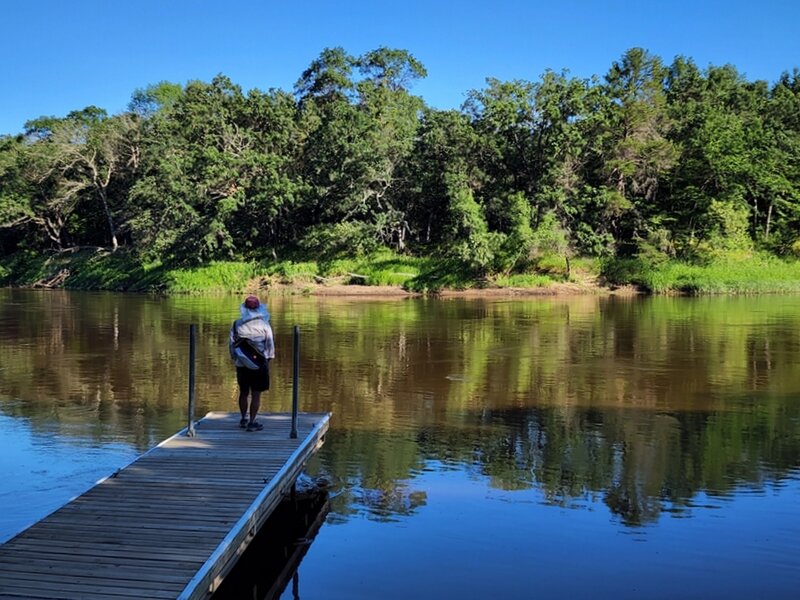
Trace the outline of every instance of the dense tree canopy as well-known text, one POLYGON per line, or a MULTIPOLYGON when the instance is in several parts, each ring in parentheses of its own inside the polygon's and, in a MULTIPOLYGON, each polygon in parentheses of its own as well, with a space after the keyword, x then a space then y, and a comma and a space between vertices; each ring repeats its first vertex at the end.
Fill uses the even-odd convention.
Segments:
POLYGON ((44 253, 82 246, 121 247, 145 260, 191 265, 219 259, 260 259, 298 251, 320 256, 365 254, 379 247, 456 261, 479 276, 531 268, 539 255, 638 256, 652 261, 670 257, 701 261, 723 253, 747 253, 759 248, 783 255, 800 253, 800 70, 785 73, 777 82, 749 81, 731 65, 699 69, 690 58, 676 57, 670 66, 640 47, 629 50, 601 77, 582 79, 548 70, 537 81, 488 79, 484 89, 470 91, 462 110, 433 110, 410 91, 414 81, 427 75, 424 66, 407 51, 383 47, 354 57, 341 48, 327 48, 300 76, 292 92, 275 89, 245 91, 226 77, 180 85, 163 81, 134 92, 128 111, 113 116, 92 106, 62 116, 31 119, 22 135, 0 137, 0 255, 23 250, 44 253))

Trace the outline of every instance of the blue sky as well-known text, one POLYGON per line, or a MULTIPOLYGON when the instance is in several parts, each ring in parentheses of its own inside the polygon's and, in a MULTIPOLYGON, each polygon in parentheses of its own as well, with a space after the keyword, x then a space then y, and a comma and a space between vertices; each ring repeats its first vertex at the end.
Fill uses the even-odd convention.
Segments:
POLYGON ((26 120, 43 115, 60 116, 93 103, 113 113, 124 110, 134 89, 164 80, 182 83, 194 79, 208 80, 222 72, 246 89, 275 87, 290 90, 301 73, 324 47, 341 46, 354 56, 383 45, 408 50, 428 68, 428 77, 412 90, 437 108, 459 108, 469 90, 483 87, 486 77, 536 80, 545 69, 568 69, 575 76, 603 75, 628 47, 642 46, 669 62, 677 55, 691 56, 702 67, 732 63, 750 79, 776 80, 782 72, 800 65, 800 2, 789 0, 670 1, 658 0, 471 1, 287 0, 240 1, 139 0, 132 2, 89 0, 1 0, 3 27, 0 36, 0 70, 4 91, 0 96, 0 133, 18 133, 26 120))

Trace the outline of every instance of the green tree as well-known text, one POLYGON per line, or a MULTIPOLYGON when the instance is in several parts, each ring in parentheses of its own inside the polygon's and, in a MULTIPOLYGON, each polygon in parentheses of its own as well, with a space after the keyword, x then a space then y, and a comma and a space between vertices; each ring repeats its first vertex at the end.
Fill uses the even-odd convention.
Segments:
POLYGON ((800 165, 800 71, 796 67, 792 74, 784 73, 770 92, 769 100, 764 110, 764 124, 769 142, 761 152, 765 163, 759 178, 759 186, 764 192, 765 213, 763 220, 763 229, 759 232, 768 246, 784 251, 800 240, 800 165))
POLYGON ((67 216, 75 210, 79 202, 93 198, 100 203, 112 251, 118 248, 118 215, 123 214, 126 189, 139 164, 140 152, 137 121, 125 115, 110 117, 101 109, 92 106, 79 111, 73 111, 62 119, 47 117, 34 120, 26 124, 26 134, 33 142, 27 150, 31 160, 29 175, 39 190, 43 217, 49 236, 60 248, 63 244, 61 232, 67 224, 67 216))
POLYGON ((247 96, 225 76, 218 76, 210 83, 192 82, 165 114, 156 114, 148 121, 144 173, 131 192, 139 211, 131 226, 140 249, 148 255, 178 262, 197 262, 242 256, 243 251, 274 242, 278 231, 278 218, 294 201, 299 188, 290 166, 297 143, 294 127, 295 105, 291 96, 280 92, 267 94, 253 92, 247 96))
POLYGON ((29 181, 25 176, 26 150, 22 137, 2 136, 0 140, 0 256, 4 255, 15 249, 24 238, 30 225, 34 223, 35 215, 32 204, 33 189, 29 181))
POLYGON ((495 257, 494 250, 498 243, 489 232, 484 213, 481 207, 476 201, 464 175, 456 171, 446 174, 446 182, 448 189, 448 235, 445 239, 446 245, 445 252, 481 277, 488 273, 495 257))
MULTIPOLYGON (((710 67, 704 77, 690 61, 678 58, 671 68, 669 83, 671 109, 676 125, 674 137, 681 149, 681 155, 671 183, 673 204, 661 209, 671 214, 676 233, 686 239, 685 246, 691 251, 723 247, 731 249, 730 244, 720 244, 720 215, 746 215, 749 223, 749 237, 768 240, 773 227, 775 207, 780 207, 779 220, 786 214, 794 193, 792 183, 792 135, 774 109, 774 95, 763 82, 748 83, 732 66, 710 67), (720 207, 719 202, 727 204, 729 208, 720 207)), ((750 242, 744 245, 741 240, 733 245, 740 249, 751 246, 750 242)))
POLYGON ((163 81, 156 84, 152 84, 134 91, 128 106, 128 110, 132 113, 144 118, 148 118, 161 110, 167 110, 176 104, 183 92, 183 87, 179 84, 166 81, 163 81))
POLYGON ((479 138, 466 115, 456 110, 442 111, 427 108, 423 111, 414 146, 403 166, 403 192, 406 203, 405 209, 418 251, 429 252, 431 248, 438 248, 447 236, 448 210, 450 193, 448 173, 462 172, 473 187, 479 186, 484 177, 475 159, 479 142, 479 138))
POLYGON ((615 61, 606 76, 605 91, 611 101, 606 107, 606 126, 601 139, 604 160, 602 168, 609 189, 605 196, 612 222, 616 228, 615 237, 625 242, 633 242, 640 237, 645 237, 649 234, 648 220, 652 214, 660 184, 675 163, 677 156, 676 146, 666 137, 672 125, 666 107, 665 80, 667 73, 659 58, 640 48, 634 48, 627 51, 619 61, 615 61))
MULTIPOLYGON (((410 94, 406 87, 414 80, 425 75, 424 67, 406 51, 381 48, 353 58, 338 48, 325 50, 294 86, 303 110, 302 121, 309 128, 303 159, 305 178, 312 188, 305 214, 311 225, 323 226, 343 222, 363 222, 368 226, 354 229, 369 233, 382 243, 401 250, 405 248, 409 225, 402 201, 394 193, 398 172, 413 146, 422 100, 410 94)), ((318 226, 313 233, 316 238, 319 232, 318 226)))
POLYGON ((325 48, 304 72, 295 84, 295 92, 301 100, 330 101, 347 99, 353 91, 355 87, 352 77, 352 73, 357 61, 341 47, 325 48))
POLYGON ((527 81, 517 80, 506 82, 490 78, 485 89, 470 92, 464 108, 480 138, 478 151, 481 168, 487 175, 485 191, 488 196, 499 196, 505 193, 520 191, 528 197, 533 197, 539 166, 534 148, 536 143, 534 85, 527 81))
POLYGON ((500 230, 504 235, 496 253, 495 264, 496 268, 507 274, 516 269, 528 266, 534 248, 534 234, 531 224, 532 216, 530 203, 520 191, 492 202, 493 211, 505 216, 499 224, 500 230))

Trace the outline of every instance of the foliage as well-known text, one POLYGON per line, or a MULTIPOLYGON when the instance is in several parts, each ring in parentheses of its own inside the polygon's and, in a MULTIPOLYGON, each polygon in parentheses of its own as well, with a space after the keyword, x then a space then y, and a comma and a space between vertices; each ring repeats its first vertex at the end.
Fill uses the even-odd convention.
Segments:
POLYGON ((742 202, 721 202, 712 200, 708 206, 709 234, 707 239, 708 253, 713 256, 723 256, 732 252, 746 252, 752 250, 753 243, 748 231, 749 227, 748 221, 749 213, 747 206, 742 202))
POLYGON ((46 256, 28 251, 21 251, 5 258, 0 269, 4 274, 0 283, 41 287, 68 287, 72 289, 125 291, 160 291, 166 288, 162 270, 155 266, 142 265, 136 257, 127 252, 112 253, 102 248, 87 248, 80 250, 63 252, 46 256))
POLYGON ((378 249, 379 244, 374 227, 362 222, 342 222, 332 224, 318 225, 311 228, 299 242, 299 246, 313 255, 330 257, 343 256, 353 256, 357 257, 366 255, 378 249))
POLYGON ((3 277, 0 281, 1 285, 33 285, 47 275, 53 275, 52 271, 47 271, 48 260, 48 256, 32 251, 18 251, 18 252, 8 255, 2 257, 2 267, 3 277))
POLYGON ((463 175, 459 173, 452 173, 447 177, 448 197, 448 225, 445 241, 445 252, 452 260, 460 262, 469 270, 480 276, 487 272, 494 258, 494 246, 482 208, 477 202, 463 175))
POLYGON ((566 274, 569 278, 570 270, 569 260, 571 253, 571 249, 567 233, 558 221, 554 212, 548 212, 542 219, 536 229, 530 236, 530 241, 534 255, 541 257, 551 256, 554 255, 563 257, 566 264, 566 274))
POLYGON ((144 285, 186 290, 241 286, 248 270, 228 272, 225 263, 259 264, 282 281, 312 281, 338 260, 352 260, 352 282, 398 282, 415 289, 485 285, 500 277, 546 274, 570 279, 577 256, 602 257, 609 280, 639 281, 651 289, 707 289, 697 274, 668 275, 669 265, 710 266, 767 252, 776 256, 797 257, 800 221, 800 70, 784 73, 777 82, 749 81, 731 65, 700 68, 689 58, 679 56, 669 65, 643 48, 632 48, 614 61, 603 78, 582 79, 549 70, 535 81, 488 79, 484 89, 470 90, 462 110, 435 110, 410 92, 414 83, 428 74, 423 64, 407 50, 381 47, 356 56, 341 48, 325 48, 300 76, 293 90, 244 90, 222 74, 208 82, 156 83, 134 91, 128 110, 112 115, 95 106, 29 120, 22 135, 0 137, 0 257, 11 257, 3 278, 19 283, 41 280, 70 254, 87 261, 85 275, 64 278, 65 285, 130 287, 138 276, 144 285), (384 249, 412 262, 395 270, 374 257, 384 249), (123 254, 117 263, 100 252, 89 261, 82 250, 89 248, 123 254), (158 264, 161 280, 143 267, 158 264), (305 271, 296 265, 311 260, 317 265, 305 271), (128 278, 111 274, 129 268, 128 278))

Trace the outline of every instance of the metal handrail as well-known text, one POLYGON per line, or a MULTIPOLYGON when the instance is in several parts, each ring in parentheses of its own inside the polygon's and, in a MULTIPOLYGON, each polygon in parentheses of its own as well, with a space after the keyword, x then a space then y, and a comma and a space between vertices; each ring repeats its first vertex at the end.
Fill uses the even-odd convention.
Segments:
POLYGON ((298 435, 297 430, 297 421, 299 398, 299 370, 300 352, 299 348, 300 342, 300 331, 299 326, 295 325, 293 329, 293 382, 292 405, 292 417, 290 439, 296 439, 298 435))
POLYGON ((196 346, 196 325, 191 323, 189 331, 189 380, 188 403, 188 417, 187 436, 194 437, 196 433, 194 423, 195 399, 195 368, 196 346))

